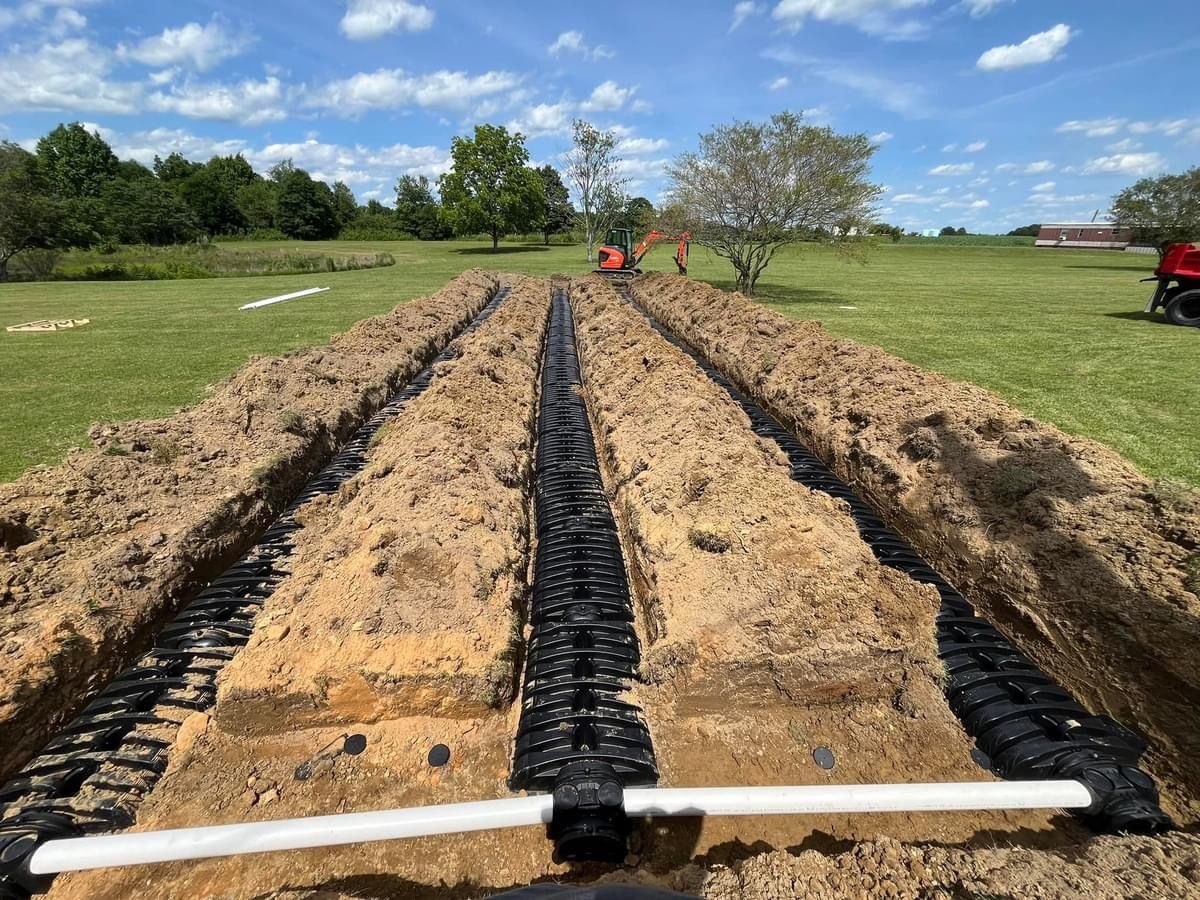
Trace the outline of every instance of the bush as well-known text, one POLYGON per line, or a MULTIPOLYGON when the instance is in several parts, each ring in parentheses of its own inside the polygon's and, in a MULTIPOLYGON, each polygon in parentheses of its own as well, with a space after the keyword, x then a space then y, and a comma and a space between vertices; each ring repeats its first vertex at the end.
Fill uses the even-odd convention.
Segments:
POLYGON ((328 255, 279 250, 223 251, 216 247, 191 245, 171 248, 126 248, 124 259, 86 264, 80 267, 60 269, 54 277, 63 280, 108 281, 177 280, 228 277, 330 273, 390 266, 395 264, 395 258, 388 253, 328 255))

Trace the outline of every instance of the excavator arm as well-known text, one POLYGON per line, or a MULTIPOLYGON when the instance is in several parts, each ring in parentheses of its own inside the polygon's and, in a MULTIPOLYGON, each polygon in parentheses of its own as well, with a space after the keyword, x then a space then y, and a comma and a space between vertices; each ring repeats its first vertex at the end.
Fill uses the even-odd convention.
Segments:
POLYGON ((689 248, 691 237, 690 232, 685 231, 678 235, 671 234, 653 229, 646 235, 633 252, 632 267, 636 269, 644 256, 654 244, 663 241, 678 240, 678 246, 675 259, 680 274, 687 275, 689 248))

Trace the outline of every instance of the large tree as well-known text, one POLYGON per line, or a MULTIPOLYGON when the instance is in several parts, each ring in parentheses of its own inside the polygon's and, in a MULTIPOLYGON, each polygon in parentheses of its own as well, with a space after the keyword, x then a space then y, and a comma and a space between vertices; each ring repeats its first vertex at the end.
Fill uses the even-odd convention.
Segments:
POLYGON ((1179 174, 1144 178, 1120 193, 1113 200, 1111 214, 1120 225, 1132 227, 1135 241, 1151 244, 1157 248, 1161 258, 1171 244, 1200 240, 1200 166, 1179 174))
POLYGON ((102 195, 101 201, 106 218, 106 233, 116 242, 130 244, 168 245, 195 240, 201 233, 200 224, 195 214, 179 194, 152 175, 148 178, 113 181, 102 195))
POLYGON ((475 126, 473 138, 454 137, 450 148, 454 168, 440 179, 439 186, 445 216, 458 235, 485 233, 492 237, 494 253, 501 235, 513 232, 528 232, 540 227, 544 201, 541 179, 529 168, 524 136, 519 133, 510 134, 503 126, 484 124, 475 126))
POLYGON ((159 179, 168 183, 181 181, 203 168, 203 164, 187 160, 183 155, 177 152, 173 152, 165 159, 156 156, 153 165, 153 170, 159 179))
POLYGON ((600 131, 586 121, 576 120, 573 124, 573 147, 567 156, 567 175, 575 188, 581 204, 580 220, 584 228, 587 259, 591 262, 596 243, 625 208, 625 186, 627 181, 620 173, 620 158, 616 152, 616 135, 610 131, 600 131))
POLYGON ((669 166, 672 199, 682 211, 695 241, 729 260, 735 269, 737 289, 751 296, 758 278, 781 246, 815 238, 843 245, 866 231, 880 188, 866 180, 875 147, 865 135, 838 135, 830 129, 805 125, 798 115, 784 111, 764 123, 742 122, 721 126, 701 136, 698 152, 682 154, 669 166))
POLYGON ((89 132, 80 122, 58 126, 38 142, 36 153, 49 190, 55 196, 65 199, 98 198, 107 184, 118 175, 119 160, 109 146, 96 131, 89 132))
POLYGON ((62 228, 63 211, 59 201, 49 195, 45 178, 34 156, 17 145, 7 142, 0 142, 0 281, 7 280, 9 261, 19 253, 32 250, 57 248, 63 245, 62 228))
POLYGON ((275 181, 260 180, 240 188, 237 193, 236 202, 238 209, 248 228, 253 229, 271 229, 275 227, 278 185, 275 181))
POLYGON ((333 202, 332 192, 325 183, 314 181, 306 171, 291 166, 286 168, 277 167, 279 188, 276 218, 276 227, 289 237, 305 240, 322 240, 336 237, 338 228, 333 202))
POLYGON ((396 204, 394 213, 395 225, 400 231, 422 240, 441 240, 449 235, 449 229, 442 223, 440 208, 431 190, 429 179, 425 176, 403 175, 396 184, 396 204))
POLYGON ((552 166, 547 164, 535 169, 543 185, 544 200, 542 230, 545 245, 549 245, 551 236, 569 230, 577 215, 570 200, 569 191, 563 182, 560 173, 552 166))
POLYGON ((332 192, 332 202, 335 220, 339 231, 353 223, 359 213, 359 207, 353 192, 344 182, 339 181, 334 184, 332 192))
POLYGON ((647 198, 639 196, 628 199, 616 223, 621 227, 627 228, 637 231, 647 229, 655 219, 656 213, 653 205, 647 198))

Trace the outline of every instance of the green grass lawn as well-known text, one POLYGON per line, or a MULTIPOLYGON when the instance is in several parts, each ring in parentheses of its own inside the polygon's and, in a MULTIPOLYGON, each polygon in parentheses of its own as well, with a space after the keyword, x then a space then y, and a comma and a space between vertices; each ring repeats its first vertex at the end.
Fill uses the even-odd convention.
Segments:
MULTIPOLYGON (((818 319, 835 333, 884 347, 920 365, 990 388, 1029 414, 1108 444, 1152 476, 1176 478, 1200 485, 1200 392, 1194 373, 1200 353, 1200 330, 1170 327, 1140 313, 1151 286, 1137 283, 1153 266, 1153 258, 1084 251, 968 246, 880 245, 863 265, 811 247, 780 253, 760 282, 758 299, 791 317, 818 319)), ((474 266, 533 274, 588 271, 581 247, 505 245, 495 255, 485 243, 341 242, 303 245, 310 252, 391 252, 398 262, 394 267, 334 274, 157 282, 0 284, 3 326, 40 318, 91 318, 90 326, 52 334, 0 334, 0 479, 11 479, 31 464, 57 462, 68 447, 87 445, 86 429, 91 422, 160 416, 201 399, 205 386, 225 377, 250 357, 323 342, 358 319, 384 311, 403 300, 431 292, 458 272, 474 266), (250 312, 237 311, 242 303, 315 286, 332 286, 332 292, 250 312)), ((728 289, 732 271, 724 261, 694 247, 691 275, 728 289)), ((671 270, 671 253, 659 247, 648 260, 647 269, 671 270)), ((228 245, 251 250, 298 245, 258 243, 228 245)))

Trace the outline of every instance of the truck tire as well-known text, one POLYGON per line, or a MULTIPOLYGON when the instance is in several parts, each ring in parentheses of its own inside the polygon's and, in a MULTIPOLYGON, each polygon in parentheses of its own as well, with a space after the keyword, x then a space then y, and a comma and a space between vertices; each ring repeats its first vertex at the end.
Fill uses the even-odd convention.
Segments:
POLYGON ((1184 291, 1174 295, 1167 304, 1164 311, 1165 317, 1170 323, 1183 326, 1200 327, 1200 289, 1184 291))

